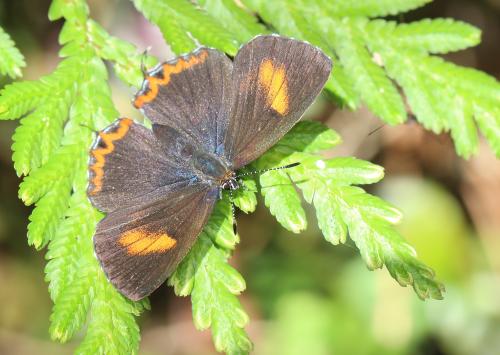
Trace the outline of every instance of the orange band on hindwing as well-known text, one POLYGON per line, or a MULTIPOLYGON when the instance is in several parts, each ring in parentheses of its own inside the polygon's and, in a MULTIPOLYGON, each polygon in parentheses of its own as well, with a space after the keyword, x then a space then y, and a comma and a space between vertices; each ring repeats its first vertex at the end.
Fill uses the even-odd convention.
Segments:
POLYGON ((119 239, 118 242, 121 246, 127 248, 127 253, 130 255, 146 255, 156 253, 163 253, 175 247, 177 241, 165 233, 159 233, 149 232, 139 229, 136 230, 128 231, 122 234, 119 239))
POLYGON ((98 148, 92 150, 91 155, 95 160, 89 168, 94 174, 91 180, 93 187, 89 194, 95 194, 101 191, 104 173, 103 167, 104 168, 106 160, 106 156, 114 151, 115 147, 114 142, 123 138, 128 132, 133 122, 130 118, 123 119, 120 119, 116 129, 108 132, 102 131, 98 133, 99 137, 96 145, 98 148))
POLYGON ((159 86, 167 85, 170 82, 172 74, 178 74, 189 68, 204 62, 208 56, 207 50, 203 50, 198 53, 190 56, 187 59, 180 57, 175 64, 171 64, 167 63, 163 64, 163 78, 152 76, 145 77, 148 82, 148 88, 147 92, 137 96, 134 101, 134 106, 137 108, 141 108, 145 104, 153 101, 158 94, 159 90, 159 86))

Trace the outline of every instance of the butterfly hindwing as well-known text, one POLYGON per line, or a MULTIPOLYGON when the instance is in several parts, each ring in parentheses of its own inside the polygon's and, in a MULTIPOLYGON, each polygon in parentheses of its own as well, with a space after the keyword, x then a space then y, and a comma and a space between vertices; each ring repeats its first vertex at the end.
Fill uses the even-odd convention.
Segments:
POLYGON ((228 112, 231 85, 232 61, 226 56, 217 50, 205 48, 200 48, 189 54, 161 64, 148 73, 142 88, 136 96, 133 104, 142 110, 147 117, 154 123, 170 126, 192 139, 205 151, 213 153, 222 149, 222 144, 227 126, 228 112))
POLYGON ((122 294, 133 300, 138 300, 148 295, 163 283, 167 277, 171 274, 190 249, 206 222, 212 210, 218 195, 218 191, 206 185, 196 184, 177 189, 168 199, 160 196, 144 205, 136 206, 120 209, 110 213, 98 224, 94 239, 94 250, 108 279, 122 294))
POLYGON ((319 49, 305 42, 278 36, 270 35, 257 37, 242 47, 234 59, 233 68, 232 97, 229 123, 225 138, 225 157, 231 162, 234 169, 238 169, 259 157, 272 146, 289 131, 320 92, 329 76, 332 65, 330 59, 319 49))

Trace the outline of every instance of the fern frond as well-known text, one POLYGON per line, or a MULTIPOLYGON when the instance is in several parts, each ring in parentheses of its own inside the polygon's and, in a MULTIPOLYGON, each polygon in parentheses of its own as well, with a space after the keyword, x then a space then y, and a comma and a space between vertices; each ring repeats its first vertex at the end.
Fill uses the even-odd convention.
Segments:
POLYGON ((307 228, 307 224, 305 212, 301 204, 300 198, 297 194, 293 185, 285 170, 272 173, 265 173, 261 175, 260 180, 261 189, 265 204, 271 213, 282 226, 288 230, 295 233, 299 233, 307 228))
POLYGON ((63 125, 68 115, 71 102, 75 94, 75 88, 74 83, 76 79, 75 69, 79 63, 71 58, 62 62, 53 74, 40 80, 37 84, 31 82, 27 85, 17 84, 7 87, 3 92, 6 96, 5 104, 12 104, 13 110, 8 105, 7 114, 22 114, 36 102, 38 107, 27 116, 22 119, 13 137, 13 154, 14 166, 18 175, 26 175, 46 162, 54 151, 59 146, 63 131, 63 125), (12 96, 18 93, 18 88, 29 90, 30 94, 15 101, 12 96), (37 100, 33 101, 31 94, 38 91, 37 100))
POLYGON ((249 13, 243 8, 238 5, 234 0, 199 0, 198 3, 207 13, 218 20, 228 33, 231 33, 239 43, 245 43, 254 37, 259 34, 266 33, 267 29, 262 25, 258 23, 256 18, 249 13))
MULTIPOLYGON (((86 195, 86 164, 93 133, 87 128, 102 129, 119 115, 112 102, 104 60, 110 61, 119 77, 130 85, 139 86, 142 80, 140 65, 143 56, 129 43, 112 36, 89 16, 89 8, 84 0, 53 0, 48 18, 65 20, 59 39, 63 60, 53 73, 37 81, 12 84, 0 92, 0 119, 24 117, 14 137, 14 162, 18 175, 26 175, 18 193, 25 204, 35 204, 28 233, 29 243, 38 248, 48 244, 46 273, 51 297, 54 302, 50 331, 52 338, 64 342, 85 327, 84 339, 76 353, 81 354, 137 354, 140 333, 135 318, 148 306, 147 301, 131 302, 119 294, 106 279, 94 255, 91 238, 101 215, 90 204, 86 195)), ((258 13, 268 26, 261 25, 247 9, 230 0, 134 0, 135 6, 159 27, 175 53, 187 53, 200 43, 235 55, 239 45, 259 33, 274 31, 307 41, 322 48, 334 60, 334 70, 325 87, 342 103, 354 109, 364 102, 371 110, 389 123, 399 123, 405 120, 406 110, 395 83, 402 88, 417 119, 435 132, 450 130, 460 154, 467 157, 474 152, 478 143, 476 123, 500 156, 500 86, 496 80, 477 71, 460 67, 428 54, 452 52, 478 43, 480 32, 472 26, 446 19, 427 20, 405 25, 371 18, 402 12, 421 6, 430 0, 334 1, 245 0, 249 8, 258 13)), ((348 236, 353 240, 370 269, 385 267, 401 285, 412 285, 420 298, 440 298, 443 290, 430 269, 418 261, 414 251, 393 228, 401 216, 395 208, 357 186, 377 182, 383 177, 383 168, 354 158, 323 159, 318 153, 339 144, 340 137, 319 123, 304 122, 299 124, 273 148, 252 165, 258 169, 298 162, 302 165, 287 170, 271 171, 259 177, 260 189, 267 206, 285 228, 297 232, 305 228, 307 221, 298 192, 302 192, 305 201, 314 206, 319 226, 326 240, 334 244, 345 243, 348 236)), ((244 329, 249 319, 236 297, 245 289, 244 279, 227 262, 240 237, 233 233, 230 206, 226 198, 219 202, 198 241, 169 280, 178 295, 191 295, 194 323, 198 329, 211 329, 216 350, 231 353, 248 353, 252 345, 244 329)), ((255 210, 257 182, 249 176, 243 183, 247 189, 236 193, 234 200, 237 207, 248 213, 255 210)), ((0 53, 3 33, 0 29, 0 53)), ((148 57, 148 66, 156 60, 148 57)))
POLYGON ((5 86, 0 92, 0 120, 12 119, 16 119, 21 117, 39 105, 46 97, 45 84, 41 81, 30 81, 18 82, 5 86))
MULTIPOLYGON (((1 117, 17 118, 25 115, 14 135, 13 157, 18 175, 27 175, 20 187, 19 195, 26 204, 35 204, 28 228, 28 242, 38 248, 48 245, 46 273, 51 297, 54 302, 50 331, 51 338, 64 342, 68 340, 90 320, 84 340, 77 352, 86 354, 103 353, 136 353, 138 348, 139 332, 135 318, 147 305, 147 301, 133 303, 125 299, 107 281, 94 255, 92 243, 92 238, 97 222, 103 216, 91 206, 86 194, 88 150, 93 138, 91 127, 102 129, 119 116, 111 100, 107 71, 101 57, 105 57, 113 61, 118 72, 130 74, 140 71, 140 55, 133 46, 110 36, 100 27, 88 18, 88 7, 84 0, 63 1, 54 0, 48 13, 51 19, 65 18, 65 23, 59 39, 63 46, 60 55, 65 57, 54 72, 38 81, 13 84, 4 89, 0 99, 1 117), (111 53, 103 48, 110 44, 120 53, 111 53)), ((129 81, 139 82, 138 75, 131 75, 129 81)))
POLYGON ((319 3, 325 8, 330 9, 332 13, 337 17, 359 17, 363 16, 370 17, 381 17, 389 15, 395 15, 399 13, 408 11, 423 6, 433 0, 366 0, 360 1, 338 0, 320 0, 319 3))
POLYGON ((35 208, 29 218, 30 222, 28 226, 28 244, 33 246, 38 249, 42 248, 52 239, 61 220, 65 212, 69 205, 69 201, 71 190, 71 186, 70 182, 66 180, 62 180, 53 186, 50 191, 45 194, 42 198, 35 203, 35 208))
MULTIPOLYGON (((331 147, 337 143, 334 139, 329 145, 326 134, 310 137, 316 144, 308 145, 309 149, 283 149, 280 142, 258 160, 257 165, 271 164, 277 166, 300 162, 299 166, 287 170, 287 183, 272 185, 273 193, 294 202, 298 199, 295 189, 291 190, 290 178, 302 192, 306 202, 314 205, 319 226, 327 240, 334 244, 344 243, 348 235, 354 241, 369 269, 381 268, 385 265, 393 277, 403 286, 412 285, 419 298, 442 298, 443 286, 435 280, 432 271, 417 260, 415 252, 396 231, 393 225, 400 220, 401 214, 396 209, 380 199, 367 193, 362 189, 353 185, 376 183, 383 177, 383 169, 373 164, 352 158, 337 158, 326 160, 313 153, 331 147), (290 196, 293 192, 296 196, 290 196)), ((309 131, 307 126, 311 125, 311 132, 319 125, 304 121, 295 126, 282 141, 293 141, 295 132, 300 133, 309 131)), ((270 179, 282 179, 283 170, 266 172, 263 176, 274 176, 270 179)), ((268 187, 261 183, 261 191, 264 196, 268 187)), ((288 201, 281 201, 285 207, 288 201)))
POLYGON ((229 354, 246 353, 251 350, 252 344, 243 328, 248 322, 248 317, 235 295, 240 294, 245 288, 245 283, 240 274, 227 263, 227 257, 223 251, 213 246, 202 233, 199 239, 200 248, 208 248, 201 259, 197 260, 198 270, 194 279, 194 285, 191 295, 193 307, 193 320, 197 329, 203 330, 211 327, 213 341, 216 349, 229 354))
POLYGON ((103 59, 107 60, 114 64, 114 69, 118 77, 124 82, 131 86, 140 87, 144 78, 141 69, 141 64, 144 59, 144 64, 150 67, 154 66, 158 60, 151 56, 144 57, 144 54, 138 53, 137 49, 133 44, 110 35, 96 22, 92 20, 88 20, 87 25, 89 36, 93 43, 97 55, 103 59))
POLYGON ((233 232, 230 208, 227 200, 222 200, 217 204, 209 221, 193 247, 169 280, 169 284, 173 286, 177 295, 184 296, 191 295, 193 314, 193 320, 196 327, 201 330, 211 327, 213 341, 217 350, 230 354, 249 353, 252 344, 243 328, 248 323, 248 316, 242 308, 236 296, 245 290, 245 283, 240 274, 227 263, 229 249, 233 249, 239 240, 233 232))
MULTIPOLYGON (((449 19, 424 20, 408 24, 399 24, 395 22, 371 18, 404 12, 426 4, 429 0, 394 1, 390 0, 377 1, 321 0, 308 1, 300 0, 291 2, 286 0, 267 1, 259 0, 245 0, 245 4, 255 11, 269 24, 285 35, 307 40, 322 48, 334 61, 333 77, 337 82, 328 82, 326 88, 351 108, 358 107, 361 98, 370 110, 389 123, 402 123, 406 118, 406 110, 401 97, 391 79, 401 86, 409 104, 418 121, 434 132, 450 131, 459 155, 469 158, 477 149, 478 139, 473 117, 477 120, 471 107, 480 105, 483 112, 496 113, 496 108, 500 105, 499 84, 495 79, 476 70, 460 67, 428 54, 442 54, 476 45, 480 39, 480 31, 473 26, 449 19)), ((499 145, 500 137, 491 134, 492 130, 480 129, 489 132, 487 138, 492 148, 499 145)))
POLYGON ((474 115, 476 119, 478 127, 484 136, 485 136, 496 155, 500 157, 500 141, 498 138, 500 135, 500 109, 498 108, 491 110, 486 110, 478 105, 474 107, 474 115))
MULTIPOLYGON (((0 27, 0 75, 7 75, 13 78, 21 76, 21 68, 25 66, 24 58, 20 52, 16 47, 15 44, 7 33, 0 27)), ((2 112, 0 106, 0 113, 2 112)))
POLYGON ((94 257, 94 264, 92 270, 94 285, 95 296, 90 307, 90 320, 86 336, 74 353, 79 355, 96 354, 137 354, 140 337, 139 329, 134 316, 138 316, 147 306, 146 302, 134 303, 120 295, 107 280, 101 270, 97 262, 94 257))
POLYGON ((238 44, 231 34, 226 31, 223 26, 205 12, 198 8, 188 1, 184 0, 156 1, 152 0, 134 0, 135 5, 148 19, 159 27, 165 39, 175 53, 180 54, 189 52, 196 48, 195 42, 188 34, 190 34, 199 41, 204 44, 212 47, 219 48, 226 52, 234 55, 237 52, 238 44))
POLYGON ((29 244, 33 245, 38 249, 44 247, 54 236, 56 229, 68 207, 72 188, 72 180, 75 170, 80 166, 79 161, 74 158, 78 156, 78 151, 79 147, 75 145, 62 146, 57 153, 51 156, 49 162, 26 178, 20 187, 19 194, 22 200, 28 205, 36 202, 36 206, 30 217, 30 223, 28 227, 28 238, 29 244))
POLYGON ((237 207, 245 213, 249 213, 254 212, 257 205, 257 195, 256 197, 257 190, 257 186, 256 181, 249 177, 246 177, 242 179, 243 185, 234 195, 234 199, 233 201, 236 207, 237 207))
MULTIPOLYGON (((88 274, 88 267, 82 267, 80 272, 70 283, 71 287, 66 287, 59 297, 54 301, 54 305, 50 319, 51 323, 49 331, 53 340, 65 342, 72 338, 76 332, 82 328, 86 321, 90 305, 93 303, 94 285, 93 273, 88 274)), ((67 263, 61 266, 67 269, 67 263)))
MULTIPOLYGON (((451 19, 440 18, 436 19, 426 19, 406 24, 401 24, 394 27, 391 39, 395 41, 395 45, 436 54, 444 54, 465 49, 476 45, 480 43, 481 31, 475 27, 463 22, 458 21, 451 19)), ((374 21, 371 23, 380 22, 386 22, 384 21, 374 21)))
POLYGON ((354 79, 355 88, 360 92, 362 98, 372 110, 377 115, 387 122, 392 124, 401 123, 406 120, 406 113, 403 101, 395 86, 388 78, 382 68, 375 63, 373 58, 365 47, 361 35, 357 29, 359 25, 358 21, 353 22, 349 21, 344 21, 341 26, 335 22, 330 22, 326 30, 333 36, 338 54, 341 62, 349 76, 354 79))

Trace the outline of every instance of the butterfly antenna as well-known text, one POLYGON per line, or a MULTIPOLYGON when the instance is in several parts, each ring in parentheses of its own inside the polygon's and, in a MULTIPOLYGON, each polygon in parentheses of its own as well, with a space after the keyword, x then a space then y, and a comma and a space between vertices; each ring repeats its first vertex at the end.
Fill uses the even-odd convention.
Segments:
POLYGON ((98 131, 98 130, 83 123, 79 123, 78 125, 82 127, 86 128, 90 130, 94 133, 97 133, 98 131))
POLYGON ((369 136, 373 134, 384 127, 387 124, 383 124, 381 125, 368 133, 368 137, 369 136))
POLYGON ((145 49, 141 57, 141 65, 140 67, 143 75, 144 80, 148 75, 146 66, 145 61, 148 55, 149 49, 150 51, 150 47, 149 47, 145 49))
POLYGON ((233 191, 231 190, 229 190, 229 198, 231 206, 232 217, 233 231, 236 236, 237 233, 237 225, 235 213, 235 206, 233 196, 233 191))
POLYGON ((254 171, 241 174, 237 175, 236 178, 238 178, 244 176, 252 175, 257 174, 261 174, 270 171, 286 169, 292 168, 297 166, 300 165, 300 162, 296 162, 290 164, 278 167, 271 168, 259 170, 254 171))

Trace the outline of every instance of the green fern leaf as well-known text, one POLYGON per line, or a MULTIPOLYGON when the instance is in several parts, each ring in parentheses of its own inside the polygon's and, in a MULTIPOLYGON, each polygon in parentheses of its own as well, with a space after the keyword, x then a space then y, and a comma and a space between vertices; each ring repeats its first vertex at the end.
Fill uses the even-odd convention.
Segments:
POLYGON ((189 33, 200 42, 208 46, 219 48, 228 53, 234 55, 237 51, 238 45, 236 40, 216 21, 205 12, 196 8, 191 2, 184 0, 155 1, 153 0, 134 0, 135 6, 152 22, 159 26, 165 39, 175 53, 180 54, 189 52, 196 48, 195 41, 187 35, 189 33))
MULTIPOLYGON (((261 170, 298 162, 302 164, 305 156, 297 156, 297 160, 293 160, 294 152, 299 151, 306 153, 312 153, 328 149, 340 143, 340 138, 335 132, 316 122, 299 122, 290 132, 256 163, 257 170, 261 170)), ((264 197, 265 205, 269 208, 271 213, 284 228, 295 233, 298 233, 307 227, 305 212, 301 204, 300 198, 286 170, 277 170, 261 174, 260 178, 261 192, 264 197)))
MULTIPOLYGON (((354 241, 367 265, 371 269, 381 268, 385 264, 392 276, 403 286, 412 285, 420 298, 442 298, 443 286, 434 280, 434 274, 425 266, 418 261, 414 251, 401 237, 391 225, 399 221, 400 217, 399 212, 381 200, 367 194, 361 188, 343 185, 337 185, 334 177, 327 179, 315 176, 314 166, 310 165, 307 174, 311 178, 306 182, 297 184, 300 189, 314 190, 313 199, 317 196, 330 196, 329 204, 323 205, 320 200, 315 205, 321 229, 325 234, 325 238, 335 244, 346 241, 346 231, 348 231, 350 238, 354 241)), ((294 171, 292 175, 293 179, 305 179, 304 175, 294 171)), ((369 171, 368 176, 373 175, 369 171)))
POLYGON ((156 64, 157 60, 151 56, 146 57, 142 54, 138 53, 136 47, 130 43, 115 37, 109 35, 99 24, 92 20, 87 21, 88 35, 94 44, 96 53, 101 58, 112 62, 117 76, 124 82, 131 86, 140 87, 144 78, 141 69, 141 65, 143 61, 145 65, 150 67, 156 64))
POLYGON ((232 0, 198 0, 199 5, 209 14, 220 22, 227 32, 232 34, 237 39, 239 43, 245 43, 257 35, 268 32, 266 28, 257 22, 256 18, 250 14, 244 9, 238 5, 232 0))
POLYGON ((426 19, 416 22, 398 25, 395 29, 392 35, 396 45, 417 50, 425 51, 429 53, 442 54, 462 50, 476 45, 480 43, 481 32, 476 28, 468 24, 450 19, 426 19))
POLYGON ((69 205, 69 200, 71 189, 71 185, 66 181, 61 181, 52 187, 52 189, 43 196, 35 205, 36 206, 29 218, 30 222, 28 226, 28 243, 38 249, 44 247, 53 237, 62 217, 69 205))
MULTIPOLYGON (((427 4, 429 0, 394 1, 390 0, 356 2, 344 0, 285 1, 245 0, 245 4, 255 11, 269 24, 285 35, 307 40, 323 49, 334 61, 333 78, 328 81, 326 87, 344 104, 356 109, 362 99, 370 110, 387 122, 392 124, 404 122, 407 110, 399 93, 391 79, 402 87, 412 111, 420 123, 435 132, 450 131, 458 154, 468 157, 477 151, 478 138, 473 118, 478 119, 473 107, 480 106, 480 112, 496 113, 500 102, 499 85, 495 79, 476 70, 460 67, 429 55, 433 53, 442 54, 476 45, 480 39, 480 31, 474 27, 464 23, 447 19, 424 20, 408 24, 399 24, 395 22, 369 18, 396 14, 427 4), (449 108, 455 105, 454 99, 459 101, 453 112, 449 108)), ((498 147, 500 138, 490 133, 495 129, 479 128, 488 132, 487 139, 492 147, 498 147)))
POLYGON ((5 86, 0 92, 0 120, 11 119, 16 119, 21 117, 36 107, 45 100, 46 96, 45 85, 42 80, 38 81, 30 81, 18 82, 5 86))
POLYGON ((70 1, 62 0, 53 0, 51 3, 48 14, 49 19, 53 22, 62 18, 67 19, 80 23, 85 23, 89 14, 89 9, 86 1, 82 0, 74 0, 70 1))
POLYGON ((204 228, 204 232, 208 234, 214 242, 220 247, 229 250, 234 249, 239 240, 239 236, 233 233, 233 224, 230 204, 228 199, 224 199, 218 203, 217 207, 213 211, 209 220, 204 228))
MULTIPOLYGON (((82 272, 72 280, 71 287, 65 288, 64 290, 54 303, 52 314, 50 319, 51 323, 49 331, 53 340, 65 342, 72 338, 76 332, 82 328, 87 318, 88 311, 90 306, 93 301, 92 297, 94 284, 93 275, 84 273, 89 268, 82 268, 82 272)), ((62 265, 65 269, 68 265, 62 265)))
MULTIPOLYGON (((289 177, 285 171, 279 170, 265 173, 260 176, 261 193, 264 197, 265 204, 269 209, 271 213, 283 227, 292 232, 299 233, 307 228, 307 222, 305 212, 301 204, 300 198, 297 193, 289 177)), ((261 159, 259 164, 266 164, 265 159, 261 159)))
MULTIPOLYGON (((21 125, 17 128, 13 137, 14 143, 12 147, 13 151, 14 168, 19 176, 24 175, 44 164, 59 145, 62 137, 63 125, 68 115, 71 101, 75 94, 74 83, 76 79, 74 69, 79 63, 72 59, 67 59, 61 63, 54 73, 34 84, 24 86, 32 94, 31 88, 35 88, 40 91, 44 88, 45 94, 39 96, 40 100, 37 109, 21 120, 21 125)), ((22 98, 16 103, 12 98, 9 102, 13 104, 13 111, 8 106, 7 112, 11 113, 12 111, 23 114, 24 109, 28 109, 33 103, 33 98, 29 94, 26 99, 22 98)), ((3 91, 7 96, 6 102, 24 85, 12 85, 3 91)))
POLYGON ((497 156, 500 156, 500 139, 497 138, 500 137, 500 110, 499 108, 491 110, 485 110, 480 106, 474 106, 474 115, 478 124, 479 128, 486 138, 490 144, 493 150, 497 156))
POLYGON ((133 317, 140 314, 144 307, 140 304, 136 305, 119 294, 107 280, 101 270, 96 260, 94 263, 93 274, 99 276, 93 278, 95 294, 90 309, 90 316, 91 321, 88 327, 86 336, 74 353, 80 355, 103 354, 137 354, 140 337, 139 328, 133 317))
POLYGON ((242 278, 233 268, 228 265, 223 251, 210 245, 205 236, 201 235, 199 239, 199 245, 208 249, 202 259, 198 261, 199 269, 194 278, 194 286, 191 295, 193 307, 193 318, 195 326, 201 330, 211 327, 214 344, 216 349, 229 354, 246 353, 251 350, 251 343, 243 328, 248 321, 248 316, 243 310, 235 295, 240 293, 245 289, 245 284, 242 278))
MULTIPOLYGON (((273 162, 273 166, 301 162, 299 166, 285 170, 271 171, 263 175, 272 174, 283 179, 283 183, 273 184, 273 193, 283 199, 280 203, 284 206, 291 201, 300 204, 296 191, 290 191, 291 181, 302 191, 305 201, 314 205, 319 226, 327 240, 334 244, 345 243, 348 234, 360 251, 362 257, 370 269, 380 268, 385 265, 393 277, 402 285, 412 285, 419 297, 442 298, 443 286, 434 279, 434 275, 430 269, 417 260, 414 250, 406 243, 392 226, 401 219, 401 214, 393 207, 381 200, 364 192, 361 188, 352 185, 375 183, 383 177, 383 169, 373 164, 352 158, 338 158, 327 160, 310 153, 318 149, 330 149, 326 140, 323 144, 302 145, 303 151, 280 147, 283 143, 279 143, 257 161, 257 165, 273 162)), ((282 139, 286 148, 294 139, 294 133, 317 130, 318 124, 305 121, 299 124, 282 139)), ((265 196, 266 188, 261 179, 261 192, 265 196)), ((317 136, 323 138, 328 136, 324 133, 317 136)), ((331 140, 331 145, 337 144, 336 140, 331 140)), ((295 206, 291 210, 296 211, 300 208, 295 206)), ((279 214, 276 218, 283 218, 279 214)))
POLYGON ((379 116, 387 122, 392 124, 401 123, 406 120, 406 111, 401 97, 393 83, 387 77, 384 71, 375 61, 364 45, 361 35, 357 28, 363 24, 363 21, 345 21, 341 24, 334 22, 330 22, 325 29, 334 39, 339 56, 347 74, 355 80, 355 88, 360 92, 361 97, 375 114, 379 116))
MULTIPOLYGON (((435 132, 450 131, 458 154, 467 158, 476 152, 478 147, 477 129, 474 120, 474 107, 481 106, 484 112, 493 112, 500 102, 500 84, 494 79, 476 70, 460 67, 437 57, 426 55, 427 50, 431 49, 424 46, 419 49, 406 46, 389 45, 380 35, 381 31, 392 31, 395 25, 378 22, 373 22, 365 27, 362 31, 371 51, 377 54, 388 75, 400 84, 406 94, 411 110, 415 113, 417 120, 427 128, 435 132)), ((489 134, 487 138, 493 147, 499 144, 500 137, 489 134)))
POLYGON ((450 114, 453 118, 449 120, 451 135, 455 145, 456 152, 461 156, 467 158, 477 152, 479 138, 473 117, 473 113, 471 105, 464 97, 457 96, 452 100, 453 106, 450 107, 450 114))
POLYGON ((334 131, 319 122, 313 121, 298 122, 288 134, 279 141, 275 147, 273 147, 274 151, 271 155, 276 157, 278 152, 288 154, 298 151, 309 153, 315 153, 329 149, 341 143, 341 137, 334 131))
MULTIPOLYGON (((8 34, 0 27, 0 75, 7 75, 13 78, 21 76, 21 68, 25 66, 24 58, 18 49, 16 48, 14 43, 8 34)), ((0 105, 0 114, 2 111, 0 105)))
POLYGON ((257 189, 257 185, 256 181, 248 177, 242 179, 243 186, 240 189, 236 191, 233 202, 239 209, 246 213, 254 212, 257 204, 257 199, 256 195, 257 189))
MULTIPOLYGON (((140 332, 134 318, 147 306, 147 301, 133 303, 125 299, 107 281, 94 255, 91 238, 98 220, 103 216, 91 206, 86 194, 88 150, 93 137, 88 127, 103 128, 119 116, 111 100, 107 72, 101 56, 112 60, 116 68, 124 73, 133 74, 132 66, 138 66, 141 56, 134 47, 108 35, 104 30, 88 19, 88 8, 85 1, 76 0, 69 2, 56 0, 52 3, 49 16, 53 19, 66 18, 59 42, 65 45, 59 54, 67 56, 53 73, 34 82, 17 83, 2 90, 0 105, 2 109, 2 118, 15 118, 25 115, 14 136, 13 157, 18 175, 27 175, 20 187, 19 195, 26 204, 35 204, 28 229, 28 242, 38 248, 49 245, 46 273, 51 297, 54 302, 50 331, 52 338, 63 342, 68 340, 90 320, 85 337, 76 353, 137 353, 140 332), (117 49, 117 54, 105 51, 105 45, 111 45, 117 49)), ((139 82, 138 76, 131 75, 130 81, 139 82)))
MULTIPOLYGON (((49 289, 51 298, 55 302, 65 290, 71 289, 71 282, 76 278, 80 277, 80 272, 84 271, 89 268, 88 261, 81 256, 92 246, 87 241, 91 239, 94 229, 94 223, 102 217, 88 202, 86 194, 79 189, 79 192, 72 195, 70 203, 70 208, 66 211, 65 218, 61 223, 57 230, 56 235, 50 244, 46 256, 48 262, 45 270, 46 274, 46 280, 49 281, 49 289)), ((92 275, 87 275, 89 279, 92 279, 92 275)), ((74 298, 78 303, 78 297, 74 298)), ((87 294, 86 290, 83 294, 87 294)))
POLYGON ((235 295, 240 294, 245 288, 245 282, 239 273, 227 264, 228 254, 227 250, 233 248, 238 241, 237 235, 233 235, 231 215, 228 201, 224 199, 217 204, 206 227, 191 250, 168 281, 173 286, 176 294, 182 296, 191 295, 193 310, 193 320, 196 327, 201 330, 211 327, 214 344, 217 350, 230 354, 248 353, 252 345, 243 328, 248 321, 248 317, 242 308, 235 295))
POLYGON ((320 0, 320 4, 325 8, 330 9, 333 14, 337 17, 358 17, 362 16, 373 17, 381 17, 389 15, 395 15, 401 12, 404 12, 423 6, 433 0, 366 0, 360 1, 338 0, 320 0))
POLYGON ((75 145, 61 147, 58 152, 51 157, 48 163, 34 172, 34 176, 30 176, 21 184, 20 191, 20 196, 27 205, 36 202, 36 206, 29 218, 30 222, 28 229, 28 241, 30 245, 34 245, 38 249, 44 247, 54 236, 57 228, 68 207, 72 188, 72 181, 75 170, 81 166, 83 158, 78 159, 78 149, 82 148, 75 145), (50 177, 54 179, 49 182, 50 177))

